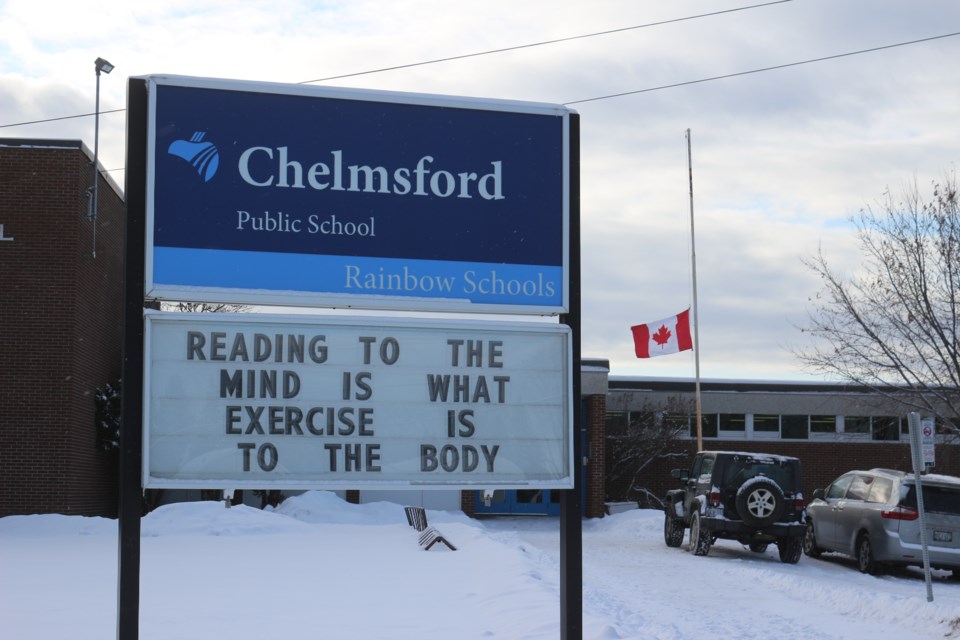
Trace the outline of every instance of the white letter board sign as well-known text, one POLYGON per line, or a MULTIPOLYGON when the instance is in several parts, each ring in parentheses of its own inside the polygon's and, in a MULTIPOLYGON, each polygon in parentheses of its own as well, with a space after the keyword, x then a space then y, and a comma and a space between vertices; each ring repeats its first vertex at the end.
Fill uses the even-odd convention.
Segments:
POLYGON ((572 488, 572 382, 569 326, 543 322, 442 321, 433 319, 251 314, 167 313, 147 311, 145 325, 144 488, 272 488, 325 489, 410 487, 427 488, 572 488))

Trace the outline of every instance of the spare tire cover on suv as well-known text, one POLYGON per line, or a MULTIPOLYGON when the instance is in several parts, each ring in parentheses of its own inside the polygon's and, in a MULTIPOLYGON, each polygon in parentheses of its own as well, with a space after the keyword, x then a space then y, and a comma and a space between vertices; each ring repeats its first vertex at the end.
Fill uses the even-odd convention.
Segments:
POLYGON ((746 524, 756 527, 768 526, 776 522, 784 512, 785 506, 785 499, 783 491, 775 481, 768 477, 758 476, 746 481, 737 491, 735 503, 737 511, 740 517, 746 524))

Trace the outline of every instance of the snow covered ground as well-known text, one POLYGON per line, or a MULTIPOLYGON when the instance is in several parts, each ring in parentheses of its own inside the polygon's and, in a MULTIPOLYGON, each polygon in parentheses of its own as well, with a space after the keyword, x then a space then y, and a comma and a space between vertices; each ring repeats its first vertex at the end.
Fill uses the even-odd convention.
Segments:
MULTIPOLYGON (((350 639, 559 639, 559 525, 557 519, 532 517, 471 520, 459 513, 428 510, 428 518, 459 550, 421 550, 399 504, 350 505, 328 492, 309 492, 268 511, 213 502, 167 505, 144 517, 142 526, 141 609, 140 637, 146 640, 302 638, 350 639)), ((903 570, 877 578, 858 573, 850 561, 836 556, 789 565, 780 563, 774 547, 759 555, 729 541, 718 541, 705 558, 663 545, 661 512, 635 510, 584 523, 584 637, 591 640, 768 639, 788 640, 960 638, 960 584, 935 573, 933 602, 928 602, 921 573, 903 570)), ((115 637, 117 536, 115 520, 35 514, 0 518, 0 638, 22 640, 62 638, 98 640, 115 637)))

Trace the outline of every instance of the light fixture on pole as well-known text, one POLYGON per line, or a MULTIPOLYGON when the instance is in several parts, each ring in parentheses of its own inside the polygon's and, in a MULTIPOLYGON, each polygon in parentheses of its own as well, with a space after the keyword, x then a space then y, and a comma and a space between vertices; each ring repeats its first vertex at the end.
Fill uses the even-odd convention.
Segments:
POLYGON ((99 165, 98 155, 99 137, 99 118, 100 78, 101 72, 108 74, 114 69, 114 65, 102 58, 98 57, 95 61, 96 85, 95 129, 92 196, 88 213, 88 217, 92 223, 93 229, 93 255, 95 258, 96 220, 97 216, 98 200, 99 165))

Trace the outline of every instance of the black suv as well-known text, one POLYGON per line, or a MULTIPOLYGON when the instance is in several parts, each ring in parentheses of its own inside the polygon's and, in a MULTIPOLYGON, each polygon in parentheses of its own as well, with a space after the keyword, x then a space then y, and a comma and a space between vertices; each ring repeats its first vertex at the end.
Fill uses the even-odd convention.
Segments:
POLYGON ((678 547, 682 544, 685 528, 690 527, 690 549, 698 556, 706 556, 716 538, 737 540, 756 552, 764 552, 769 543, 776 543, 781 561, 792 564, 799 562, 806 527, 800 462, 797 458, 763 453, 705 451, 697 454, 690 471, 678 469, 672 470, 672 476, 683 482, 684 488, 668 491, 665 506, 664 539, 669 547, 678 547))

